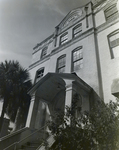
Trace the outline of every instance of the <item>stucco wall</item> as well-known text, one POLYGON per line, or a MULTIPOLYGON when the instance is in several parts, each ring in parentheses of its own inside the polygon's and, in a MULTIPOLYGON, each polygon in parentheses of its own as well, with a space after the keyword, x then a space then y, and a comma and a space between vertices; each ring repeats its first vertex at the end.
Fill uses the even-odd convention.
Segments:
POLYGON ((109 44, 107 39, 107 35, 119 28, 119 23, 117 23, 113 25, 98 33, 97 37, 98 41, 99 52, 101 68, 102 80, 104 95, 104 100, 107 102, 112 99, 113 101, 115 98, 115 97, 111 95, 111 85, 113 81, 114 80, 112 79, 119 78, 119 57, 117 58, 111 59, 110 49, 109 48, 109 44))

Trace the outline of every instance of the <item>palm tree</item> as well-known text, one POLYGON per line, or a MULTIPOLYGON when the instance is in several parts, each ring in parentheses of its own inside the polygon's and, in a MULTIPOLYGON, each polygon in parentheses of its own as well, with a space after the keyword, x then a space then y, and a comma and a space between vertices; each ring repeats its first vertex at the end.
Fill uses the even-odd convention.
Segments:
MULTIPOLYGON (((28 89, 31 88, 32 85, 30 79, 29 80, 29 75, 28 71, 24 69, 20 66, 19 62, 15 61, 8 61, 10 62, 5 61, 5 62, 0 64, 0 97, 3 101, 3 107, 1 115, 0 128, 1 129, 4 116, 5 113, 10 117, 11 121, 15 122, 16 114, 18 114, 18 110, 22 110, 22 113, 24 114, 25 113, 27 114, 30 101, 30 97, 27 93, 28 89), (25 110, 23 109, 26 108, 25 110)), ((17 119, 18 121, 18 116, 17 119)))

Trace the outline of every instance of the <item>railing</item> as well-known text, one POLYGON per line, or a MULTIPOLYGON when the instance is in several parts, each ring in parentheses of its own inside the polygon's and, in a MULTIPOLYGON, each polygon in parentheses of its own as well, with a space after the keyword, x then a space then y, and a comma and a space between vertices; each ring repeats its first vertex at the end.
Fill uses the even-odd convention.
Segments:
POLYGON ((16 142, 18 141, 23 137, 25 137, 30 134, 30 132, 29 128, 24 128, 22 129, 21 129, 17 131, 5 136, 1 138, 0 139, 0 150, 3 150, 10 145, 11 145, 16 142))
POLYGON ((14 143, 3 150, 12 150, 10 149, 14 150, 16 146, 17 142, 14 143))
POLYGON ((34 140, 34 136, 38 137, 37 136, 38 132, 43 130, 44 128, 44 132, 46 127, 47 126, 45 126, 41 128, 29 135, 23 139, 18 142, 15 142, 6 148, 2 150, 17 150, 17 148, 21 147, 19 146, 25 143, 30 142, 33 138, 34 140))
POLYGON ((45 133, 45 128, 48 126, 45 126, 36 131, 31 134, 25 138, 15 144, 14 150, 18 150, 16 149, 20 147, 19 146, 26 143, 27 142, 29 142, 33 140, 35 135, 35 138, 39 136, 37 135, 39 131, 43 130, 44 128, 44 135, 45 133))
MULTIPOLYGON (((52 145, 55 141, 54 136, 51 134, 46 141, 46 143, 48 146, 49 147, 53 146, 52 145)), ((35 150, 45 150, 46 148, 47 147, 43 144, 42 144, 35 150)))

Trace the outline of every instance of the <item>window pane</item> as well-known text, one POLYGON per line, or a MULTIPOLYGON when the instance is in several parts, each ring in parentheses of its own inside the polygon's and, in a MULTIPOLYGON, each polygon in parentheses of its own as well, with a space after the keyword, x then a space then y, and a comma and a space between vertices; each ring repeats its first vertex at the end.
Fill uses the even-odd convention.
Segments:
POLYGON ((65 71, 65 67, 61 68, 59 68, 58 71, 58 73, 64 73, 65 71))
POLYGON ((73 29, 73 36, 75 37, 79 35, 82 30, 82 24, 81 24, 77 26, 73 29))
POLYGON ((65 68, 66 60, 66 56, 65 55, 61 56, 59 59, 58 57, 57 64, 57 72, 60 73, 62 72, 63 74, 65 72, 65 68))
POLYGON ((45 47, 42 51, 41 58, 44 58, 46 56, 47 52, 47 47, 45 47))
POLYGON ((114 58, 115 58, 119 57, 119 46, 115 46, 117 47, 112 48, 112 50, 114 58))
POLYGON ((117 39, 111 42, 110 43, 110 44, 112 48, 118 46, 119 44, 119 39, 117 39))
POLYGON ((44 72, 44 68, 42 69, 37 71, 36 74, 36 79, 35 83, 37 83, 43 76, 44 72))
POLYGON ((74 66, 73 69, 74 67, 73 71, 76 71, 82 68, 83 68, 83 59, 79 60, 75 62, 74 61, 74 66))
POLYGON ((61 45, 67 42, 68 40, 68 34, 66 34, 62 36, 61 35, 60 42, 61 45))
POLYGON ((73 62, 79 59, 83 58, 82 49, 80 49, 78 50, 73 52, 73 62))
POLYGON ((110 37, 110 41, 114 41, 114 40, 119 38, 119 33, 116 33, 116 34, 110 37))
POLYGON ((119 57, 119 30, 117 30, 115 31, 109 35, 110 48, 111 52, 111 58, 114 58, 119 57))
POLYGON ((61 57, 63 58, 58 59, 58 68, 65 66, 65 57, 61 57))

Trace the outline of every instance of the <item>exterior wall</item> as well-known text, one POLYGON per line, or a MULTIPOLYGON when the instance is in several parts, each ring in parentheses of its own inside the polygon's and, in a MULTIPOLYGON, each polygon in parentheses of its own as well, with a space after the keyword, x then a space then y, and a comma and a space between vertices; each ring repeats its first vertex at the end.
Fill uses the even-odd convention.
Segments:
POLYGON ((105 15, 104 12, 108 7, 110 5, 117 2, 117 0, 111 1, 105 1, 101 1, 100 5, 97 4, 99 3, 95 3, 94 6, 90 3, 81 8, 79 8, 70 12, 69 13, 56 28, 53 34, 42 42, 38 44, 37 45, 34 49, 33 52, 32 64, 30 65, 29 70, 31 74, 31 77, 34 81, 35 75, 37 70, 43 67, 45 67, 44 74, 45 75, 49 72, 56 72, 57 62, 57 60, 61 55, 66 54, 66 63, 65 72, 67 73, 71 73, 72 71, 72 51, 76 48, 80 46, 82 46, 83 50, 83 68, 77 71, 76 70, 77 75, 93 88, 101 98, 102 98, 107 102, 111 99, 116 99, 111 94, 111 87, 112 83, 115 78, 119 78, 119 72, 116 71, 119 69, 119 58, 111 59, 110 54, 109 44, 108 42, 107 35, 119 28, 119 19, 114 18, 111 20, 106 21, 105 15), (73 38, 73 28, 80 23, 82 24, 82 31, 79 36, 73 38), (60 39, 62 35, 67 32, 68 34, 68 40, 65 44, 61 45, 60 44, 60 39), (47 51, 47 55, 42 59, 41 60, 41 55, 43 47, 48 47, 47 51), (71 20, 73 16, 77 17, 77 13, 80 16, 72 22, 71 20))
POLYGON ((104 30, 98 33, 97 36, 99 49, 100 61, 101 66, 102 80, 104 95, 104 99, 107 103, 109 100, 113 100, 116 98, 112 95, 111 94, 111 86, 114 79, 119 78, 119 57, 117 58, 111 59, 111 55, 109 45, 107 38, 107 37, 109 34, 117 29, 119 29, 119 22, 115 24, 111 26, 110 26, 104 30))
POLYGON ((32 69, 30 71, 31 74, 33 79, 35 78, 36 71, 40 68, 45 67, 44 74, 44 75, 49 72, 56 72, 57 58, 63 55, 64 54, 66 54, 66 65, 65 72, 68 73, 72 72, 71 68, 72 64, 72 51, 76 48, 80 46, 84 47, 83 48, 83 68, 76 72, 79 77, 81 78, 92 87, 93 87, 95 91, 99 94, 98 74, 96 58, 95 46, 94 33, 92 33, 92 34, 69 46, 60 51, 56 52, 49 57, 47 61, 43 61, 43 62, 32 69))
POLYGON ((95 14, 95 26, 98 27, 106 22, 105 15, 104 16, 104 12, 105 11, 101 10, 95 14))
POLYGON ((115 3, 117 3, 117 0, 113 0, 115 1, 106 2, 106 1, 100 6, 94 9, 95 15, 94 14, 95 20, 95 26, 97 30, 96 35, 98 49, 99 55, 99 61, 101 74, 102 84, 103 98, 105 102, 109 102, 111 100, 115 100, 115 98, 111 93, 111 86, 113 82, 113 80, 118 78, 119 80, 119 57, 112 59, 111 60, 111 55, 108 38, 108 35, 117 29, 119 29, 119 17, 117 18, 113 17, 112 19, 106 21, 105 15, 104 12, 108 7, 115 3))

